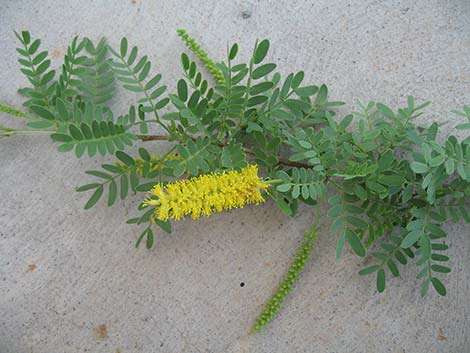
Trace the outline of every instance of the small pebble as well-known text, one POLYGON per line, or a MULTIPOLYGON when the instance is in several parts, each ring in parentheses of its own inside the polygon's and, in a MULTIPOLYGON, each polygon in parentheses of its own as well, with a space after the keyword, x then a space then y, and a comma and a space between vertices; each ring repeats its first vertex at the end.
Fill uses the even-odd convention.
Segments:
POLYGON ((243 19, 247 19, 251 17, 252 14, 251 11, 247 10, 243 10, 241 13, 243 19))

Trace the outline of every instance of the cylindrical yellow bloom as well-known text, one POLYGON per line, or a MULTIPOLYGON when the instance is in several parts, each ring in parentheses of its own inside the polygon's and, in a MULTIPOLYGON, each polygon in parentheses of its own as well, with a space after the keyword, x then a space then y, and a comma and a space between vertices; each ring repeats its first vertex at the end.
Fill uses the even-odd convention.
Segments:
POLYGON ((240 171, 231 171, 218 174, 213 173, 196 177, 186 180, 181 180, 164 185, 159 183, 148 193, 148 197, 144 202, 145 206, 155 206, 155 217, 160 220, 176 219, 180 219, 187 215, 191 215, 193 219, 198 219, 201 215, 208 216, 216 212, 243 207, 247 204, 264 202, 264 198, 261 192, 269 187, 269 184, 258 177, 258 169, 256 165, 251 165, 244 168, 240 171))

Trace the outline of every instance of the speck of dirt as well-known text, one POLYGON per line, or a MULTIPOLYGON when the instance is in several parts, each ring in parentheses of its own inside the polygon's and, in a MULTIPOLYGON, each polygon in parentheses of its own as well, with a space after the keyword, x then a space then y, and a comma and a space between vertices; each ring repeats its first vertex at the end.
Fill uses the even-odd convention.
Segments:
POLYGON ((108 337, 108 333, 107 326, 105 324, 100 324, 96 330, 97 333, 99 338, 106 338, 108 337))
POLYGON ((444 334, 442 328, 439 328, 438 333, 438 338, 440 341, 444 341, 448 339, 447 338, 444 334))
POLYGON ((51 54, 52 58, 56 59, 60 57, 61 55, 61 51, 58 49, 54 49, 51 54))
POLYGON ((33 264, 28 265, 28 270, 25 272, 34 272, 36 270, 37 266, 33 263, 33 264))

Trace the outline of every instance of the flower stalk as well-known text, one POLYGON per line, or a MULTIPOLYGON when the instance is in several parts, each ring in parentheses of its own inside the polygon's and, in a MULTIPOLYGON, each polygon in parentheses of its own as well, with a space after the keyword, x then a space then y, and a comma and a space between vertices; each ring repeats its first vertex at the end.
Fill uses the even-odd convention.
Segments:
POLYGON ((14 117, 21 118, 33 121, 37 121, 38 119, 34 117, 23 111, 17 109, 13 107, 3 104, 0 103, 0 112, 2 112, 14 117))
POLYGON ((277 313, 281 308, 284 301, 292 290, 293 287, 300 277, 308 262, 318 234, 318 226, 322 201, 317 204, 314 221, 312 225, 310 231, 305 232, 303 241, 296 250, 293 263, 288 270, 284 278, 280 283, 274 294, 265 306, 260 316, 256 320, 250 332, 251 335, 261 330, 271 322, 277 313))

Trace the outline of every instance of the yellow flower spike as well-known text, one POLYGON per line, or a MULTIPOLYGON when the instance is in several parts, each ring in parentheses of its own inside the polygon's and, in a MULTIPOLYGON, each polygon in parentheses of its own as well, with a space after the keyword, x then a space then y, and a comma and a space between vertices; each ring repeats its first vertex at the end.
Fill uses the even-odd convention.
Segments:
POLYGON ((203 175, 186 180, 181 180, 169 183, 165 186, 158 184, 148 193, 148 198, 142 203, 146 206, 155 207, 155 217, 160 220, 176 219, 177 220, 189 215, 194 219, 198 219, 202 216, 208 216, 214 213, 235 208, 241 208, 248 204, 257 204, 265 201, 261 192, 271 186, 258 177, 258 167, 255 165, 250 165, 239 171, 222 172, 221 174, 211 174, 203 175))

